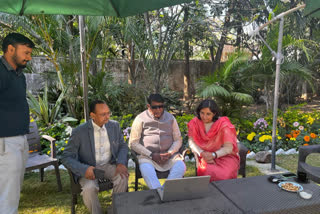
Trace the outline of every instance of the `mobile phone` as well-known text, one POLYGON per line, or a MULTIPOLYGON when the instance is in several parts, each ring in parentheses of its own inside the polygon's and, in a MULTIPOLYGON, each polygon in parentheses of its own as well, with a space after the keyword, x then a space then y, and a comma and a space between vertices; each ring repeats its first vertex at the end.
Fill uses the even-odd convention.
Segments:
POLYGON ((100 169, 95 168, 93 169, 95 176, 95 178, 98 179, 103 179, 104 177, 105 171, 100 169))
POLYGON ((290 172, 282 174, 283 177, 288 178, 296 177, 296 174, 290 172))

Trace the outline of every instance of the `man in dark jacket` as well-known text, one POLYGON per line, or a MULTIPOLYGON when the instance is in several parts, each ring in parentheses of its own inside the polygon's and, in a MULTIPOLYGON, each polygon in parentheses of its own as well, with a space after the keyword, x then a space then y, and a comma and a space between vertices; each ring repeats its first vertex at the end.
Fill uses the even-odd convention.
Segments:
POLYGON ((98 186, 97 175, 93 172, 97 169, 104 170, 103 176, 112 180, 114 193, 120 192, 124 192, 127 190, 129 174, 127 168, 127 162, 128 148, 125 142, 118 122, 111 120, 109 120, 111 113, 109 108, 105 102, 97 100, 90 104, 90 115, 91 119, 78 127, 73 131, 71 136, 62 156, 62 163, 71 170, 82 188, 82 194, 85 205, 91 213, 98 214, 103 213, 98 198, 98 186))

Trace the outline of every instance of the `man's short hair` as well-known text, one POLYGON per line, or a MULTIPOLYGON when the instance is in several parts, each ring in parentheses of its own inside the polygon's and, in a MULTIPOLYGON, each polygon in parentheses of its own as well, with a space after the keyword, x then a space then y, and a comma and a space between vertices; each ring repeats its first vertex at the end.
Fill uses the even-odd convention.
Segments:
POLYGON ((34 48, 35 46, 35 44, 28 38, 21 34, 17 33, 9 33, 4 39, 2 45, 2 49, 4 53, 6 53, 9 45, 16 47, 16 45, 25 45, 30 48, 34 48))
POLYGON ((101 100, 94 100, 94 101, 90 103, 89 108, 89 115, 92 111, 92 113, 95 113, 95 108, 97 104, 106 104, 106 102, 101 100))
POLYGON ((163 97, 159 94, 150 94, 150 95, 147 100, 150 105, 152 104, 150 103, 154 102, 152 101, 160 103, 164 103, 164 101, 163 97))

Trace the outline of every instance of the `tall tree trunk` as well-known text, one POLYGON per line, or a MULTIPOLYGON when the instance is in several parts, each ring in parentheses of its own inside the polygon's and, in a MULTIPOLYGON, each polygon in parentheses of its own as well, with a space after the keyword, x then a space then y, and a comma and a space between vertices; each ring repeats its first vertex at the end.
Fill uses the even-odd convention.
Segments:
POLYGON ((239 23, 239 26, 237 28, 237 34, 236 43, 235 45, 239 51, 240 49, 241 44, 241 40, 242 28, 241 23, 239 23))
POLYGON ((189 8, 186 6, 184 10, 184 22, 185 26, 184 31, 184 44, 185 60, 184 79, 184 94, 183 98, 184 100, 188 100, 190 97, 190 57, 189 45, 188 28, 188 23, 187 25, 189 13, 189 8))
POLYGON ((135 62, 135 46, 133 41, 130 41, 129 44, 129 49, 128 47, 129 52, 128 61, 129 59, 128 74, 128 83, 131 84, 135 84, 135 71, 136 67, 135 62))
POLYGON ((230 20, 231 15, 233 6, 234 6, 233 1, 231 1, 230 4, 228 11, 226 13, 224 25, 222 31, 221 37, 219 43, 215 58, 213 64, 213 70, 215 70, 219 68, 220 67, 221 59, 223 51, 223 49, 227 39, 227 35, 229 30, 230 20))
POLYGON ((210 57, 212 66, 211 67, 211 72, 213 73, 215 68, 214 63, 215 58, 214 55, 214 47, 212 44, 210 47, 209 45, 210 57))

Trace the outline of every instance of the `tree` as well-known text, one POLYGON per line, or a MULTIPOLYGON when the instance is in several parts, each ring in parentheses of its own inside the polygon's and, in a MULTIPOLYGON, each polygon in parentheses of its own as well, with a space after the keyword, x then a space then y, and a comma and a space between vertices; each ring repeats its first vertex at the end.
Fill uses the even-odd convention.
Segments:
POLYGON ((180 41, 182 37, 183 26, 180 18, 183 11, 180 7, 176 6, 165 9, 161 9, 154 12, 150 12, 144 13, 144 17, 146 30, 146 40, 144 44, 143 42, 144 47, 148 47, 148 51, 146 51, 143 57, 143 61, 146 68, 149 74, 152 78, 152 82, 154 86, 154 91, 159 93, 162 87, 163 89, 164 79, 167 77, 169 64, 174 54, 178 47, 180 41))

